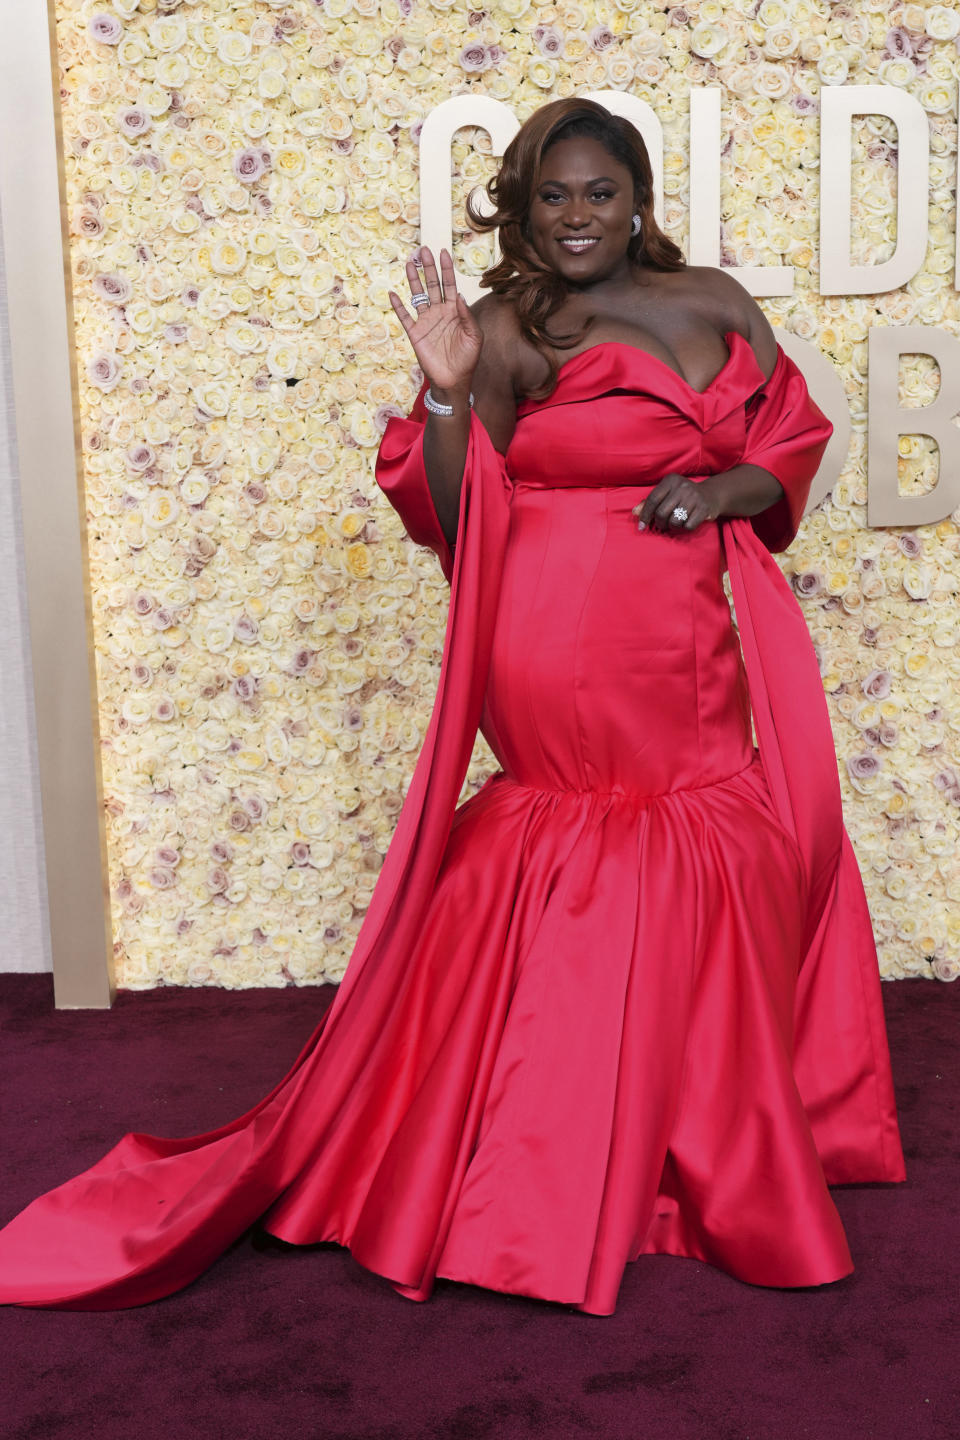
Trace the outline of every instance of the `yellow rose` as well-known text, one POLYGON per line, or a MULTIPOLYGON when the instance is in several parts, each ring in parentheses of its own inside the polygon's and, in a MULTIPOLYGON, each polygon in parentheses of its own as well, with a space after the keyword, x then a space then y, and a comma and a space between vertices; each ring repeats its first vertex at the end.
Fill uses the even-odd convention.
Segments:
POLYGON ((247 261, 247 254, 243 247, 233 239, 223 238, 216 241, 210 249, 210 265, 215 273, 223 275, 231 275, 239 273, 244 267, 247 261))
POLYGON ((305 162, 305 154, 301 148, 288 145, 278 147, 273 156, 273 165, 274 173, 287 177, 294 177, 302 172, 305 162))
POLYGON ((171 493, 155 490, 147 497, 142 506, 141 512, 144 524, 151 528, 162 528, 170 524, 178 517, 180 510, 179 503, 171 493))
POLYGON ((370 552, 367 546, 362 542, 348 547, 345 556, 345 567, 347 572, 352 578, 360 579, 369 577, 371 567, 370 552))

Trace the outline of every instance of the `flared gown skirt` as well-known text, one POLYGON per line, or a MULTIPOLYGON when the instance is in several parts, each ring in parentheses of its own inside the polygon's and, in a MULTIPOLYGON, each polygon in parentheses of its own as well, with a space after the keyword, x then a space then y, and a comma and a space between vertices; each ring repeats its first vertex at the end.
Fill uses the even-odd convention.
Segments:
MULTIPOLYGON (((651 486, 515 484, 503 531, 497 491, 471 490, 472 520, 450 609, 465 620, 485 578, 476 537, 488 524, 499 572, 477 685, 477 713, 500 767, 453 815, 435 855, 417 827, 458 789, 475 731, 426 742, 395 840, 404 883, 392 891, 380 882, 343 984, 292 1068, 255 1108, 216 1131, 180 1139, 129 1133, 90 1169, 37 1199, 0 1231, 0 1302, 95 1311, 148 1303, 190 1283, 255 1221, 290 1243, 338 1242, 407 1297, 425 1301, 438 1276, 610 1314, 628 1261, 658 1251, 703 1259, 747 1282, 781 1287, 827 1283, 853 1267, 828 1183, 903 1179, 869 913, 846 833, 825 904, 809 904, 806 853, 784 824, 779 784, 752 745, 750 704, 771 756, 788 755, 795 816, 811 830, 796 797, 831 795, 824 768, 795 787, 796 752, 818 715, 830 768, 836 763, 802 618, 746 535, 729 538, 731 579, 744 598, 746 672, 723 585, 724 542, 717 524, 672 534, 637 530, 632 508, 651 486), (792 627, 804 683, 794 706, 772 627, 792 627)), ((448 635, 434 720, 468 689, 477 652, 448 635)))
POLYGON ((435 1275, 611 1314, 627 1262, 652 1251, 698 1257, 754 1284, 797 1287, 836 1280, 853 1265, 792 1068, 796 988, 807 902, 798 846, 776 817, 752 734, 746 675, 723 584, 723 552, 716 524, 681 533, 638 532, 632 510, 650 486, 544 488, 520 483, 514 491, 482 727, 501 767, 456 812, 426 922, 389 1020, 365 1064, 362 1105, 348 1106, 316 1157, 263 1217, 266 1230, 294 1244, 336 1239, 411 1298, 426 1299, 435 1275))

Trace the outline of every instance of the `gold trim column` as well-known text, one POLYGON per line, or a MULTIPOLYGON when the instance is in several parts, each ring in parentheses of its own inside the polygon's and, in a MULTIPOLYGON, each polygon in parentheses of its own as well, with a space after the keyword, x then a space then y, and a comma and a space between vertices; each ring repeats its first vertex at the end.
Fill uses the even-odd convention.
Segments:
POLYGON ((110 1007, 115 990, 93 636, 78 409, 56 55, 55 20, 52 7, 32 3, 15 7, 7 2, 16 42, 0 46, 0 179, 26 575, 55 994, 57 1008, 110 1007))

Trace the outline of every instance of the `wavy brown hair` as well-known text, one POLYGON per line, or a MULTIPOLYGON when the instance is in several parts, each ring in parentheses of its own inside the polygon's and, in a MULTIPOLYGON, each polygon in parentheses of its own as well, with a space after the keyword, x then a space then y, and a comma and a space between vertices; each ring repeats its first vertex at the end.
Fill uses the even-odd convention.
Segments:
POLYGON ((480 214, 471 195, 466 202, 467 219, 474 230, 481 232, 499 228, 500 260, 482 274, 480 285, 498 295, 513 301, 522 333, 546 359, 551 373, 542 386, 529 392, 529 399, 544 399, 554 388, 560 366, 551 350, 571 348, 584 338, 591 322, 587 321, 577 334, 552 336, 547 324, 569 292, 565 279, 542 260, 527 237, 527 222, 530 204, 544 157, 550 146, 561 139, 585 137, 597 140, 613 159, 625 166, 633 176, 636 208, 642 219, 641 233, 630 239, 626 254, 631 264, 671 272, 686 267, 682 250, 658 227, 653 214, 653 177, 647 148, 638 130, 630 122, 588 99, 564 98, 543 105, 529 117, 506 148, 498 173, 484 187, 495 209, 491 215, 480 214))

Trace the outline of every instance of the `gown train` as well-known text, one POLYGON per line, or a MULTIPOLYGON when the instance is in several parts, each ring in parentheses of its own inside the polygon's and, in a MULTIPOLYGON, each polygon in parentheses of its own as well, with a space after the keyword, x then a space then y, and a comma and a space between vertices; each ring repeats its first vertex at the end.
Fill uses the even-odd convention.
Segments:
POLYGON ((410 1299, 426 1300, 438 1275, 611 1314, 627 1261, 658 1251, 700 1258, 756 1285, 824 1284, 850 1272, 853 1263, 828 1184, 904 1179, 875 949, 860 871, 843 823, 836 755, 818 666, 802 612, 772 555, 791 541, 831 429, 784 350, 766 381, 744 336, 728 331, 729 361, 704 393, 648 353, 611 341, 568 359, 547 402, 523 402, 506 457, 473 413, 454 551, 438 526, 422 462, 423 392, 409 417, 390 420, 379 450, 376 479, 415 541, 434 549, 451 589, 436 702, 414 775, 346 973, 334 1000, 288 1072, 253 1109, 218 1129, 183 1139, 128 1133, 93 1167, 37 1199, 0 1230, 0 1303, 96 1311, 145 1304, 185 1287, 254 1222, 294 1244, 335 1239, 410 1299), (762 465, 782 482, 784 498, 760 516, 728 518, 684 534, 637 533, 630 510, 669 469, 700 478, 741 463, 762 465), (501 768, 456 808, 478 729, 486 736, 501 768), (727 568, 740 636, 738 644, 721 582, 727 568))

